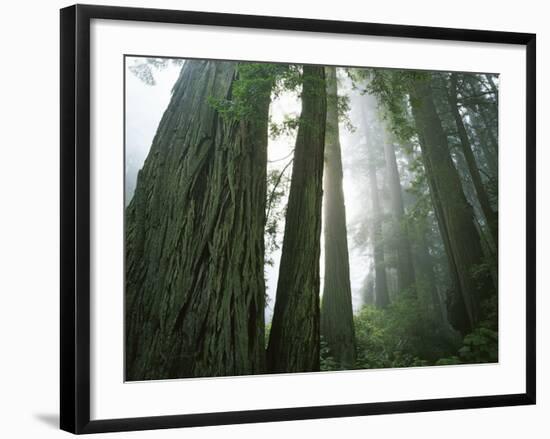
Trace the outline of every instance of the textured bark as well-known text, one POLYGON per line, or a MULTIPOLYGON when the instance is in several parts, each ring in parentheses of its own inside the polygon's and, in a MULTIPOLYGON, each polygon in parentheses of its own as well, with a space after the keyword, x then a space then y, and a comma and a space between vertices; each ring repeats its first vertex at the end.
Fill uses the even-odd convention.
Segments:
POLYGON ((480 174, 468 135, 461 115, 458 109, 457 98, 457 77, 455 73, 451 74, 448 96, 449 107, 457 128, 461 146, 470 176, 482 211, 487 223, 495 247, 498 248, 498 215, 492 208, 480 174))
POLYGON ((452 325, 463 333, 469 332, 480 320, 480 302, 494 291, 489 273, 474 278, 473 271, 484 262, 480 238, 474 224, 473 210, 465 198, 458 173, 452 161, 446 137, 434 104, 430 82, 420 79, 414 82, 411 92, 413 114, 418 132, 421 134, 421 148, 427 171, 430 175, 428 179, 446 249, 449 259, 451 271, 456 281, 456 291, 452 294, 449 312, 449 317, 452 325))
POLYGON ((347 369, 352 368, 355 362, 355 340, 351 292, 345 204, 342 182, 343 176, 338 120, 336 68, 325 68, 327 87, 327 116, 325 140, 324 195, 323 203, 324 215, 324 229, 325 261, 324 284, 321 313, 321 333, 328 346, 332 356, 340 368, 347 369))
POLYGON ((265 291, 263 271, 267 144, 267 122, 270 92, 258 93, 255 120, 235 121, 222 118, 209 99, 229 99, 237 73, 236 62, 186 61, 174 87, 170 103, 162 118, 143 168, 139 173, 135 195, 126 212, 126 372, 128 380, 164 379, 186 377, 235 375, 259 373, 265 371, 264 332, 264 311, 265 291))
POLYGON ((406 291, 414 292, 410 289, 415 285, 415 273, 412 259, 411 246, 408 232, 405 221, 405 211, 403 202, 401 186, 394 145, 387 137, 384 140, 384 148, 385 158, 390 195, 391 208, 394 225, 397 256, 397 289, 399 293, 406 291))
POLYGON ((268 367, 271 372, 295 372, 318 371, 320 366, 319 269, 322 196, 326 114, 326 96, 324 68, 315 66, 303 66, 302 108, 295 147, 294 160, 285 224, 285 228, 273 319, 267 353, 268 367))

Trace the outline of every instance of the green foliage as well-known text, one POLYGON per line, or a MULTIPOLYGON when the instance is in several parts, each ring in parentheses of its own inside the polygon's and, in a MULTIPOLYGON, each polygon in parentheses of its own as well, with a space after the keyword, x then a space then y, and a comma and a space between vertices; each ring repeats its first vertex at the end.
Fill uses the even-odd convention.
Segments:
POLYGON ((237 77, 233 83, 230 96, 226 99, 215 99, 209 96, 208 101, 224 118, 232 120, 253 120, 263 117, 258 110, 258 106, 264 100, 261 98, 278 97, 283 90, 295 90, 300 84, 299 66, 291 65, 264 63, 239 63, 237 69, 237 77))
POLYGON ((472 332, 464 337, 463 344, 458 350, 458 355, 447 358, 443 358, 437 361, 435 365, 460 364, 467 364, 490 363, 498 361, 498 333, 491 329, 481 326, 472 332))
POLYGON ((350 113, 351 109, 349 96, 345 95, 337 95, 337 107, 338 119, 339 123, 343 124, 348 132, 353 133, 356 131, 356 127, 353 124, 350 118, 350 113))
POLYGON ((292 158, 287 165, 281 170, 274 169, 268 172, 267 179, 267 189, 268 197, 266 207, 265 245, 265 264, 273 266, 274 262, 272 257, 273 253, 280 249, 282 237, 279 231, 279 225, 284 219, 286 212, 285 206, 282 201, 285 196, 288 192, 290 184, 290 178, 287 174, 287 170, 292 162, 292 158))
POLYGON ((477 363, 494 362, 498 361, 498 334, 494 331, 487 328, 481 327, 474 330, 464 338, 464 346, 459 350, 460 358, 466 363, 477 363))
POLYGON ((425 79, 428 74, 424 72, 401 70, 379 69, 366 69, 363 76, 367 83, 364 91, 371 94, 375 95, 382 104, 382 113, 384 118, 390 122, 390 127, 392 131, 400 141, 405 142, 409 141, 416 133, 412 122, 407 104, 407 100, 412 83, 417 80, 425 79))
MULTIPOLYGON (((225 99, 216 99, 208 97, 209 104, 217 110, 224 118, 232 120, 253 120, 261 116, 258 112, 258 105, 262 97, 270 97, 272 102, 285 92, 301 93, 305 81, 314 81, 316 85, 310 89, 315 93, 325 87, 325 82, 317 78, 304 76, 300 65, 290 65, 266 63, 240 63, 237 68, 237 78, 233 83, 230 96, 225 99)), ((283 122, 278 124, 270 120, 269 125, 269 134, 272 140, 282 135, 292 135, 298 127, 299 121, 299 115, 285 115, 283 122)), ((337 107, 339 120, 349 132, 354 132, 355 128, 349 117, 350 105, 348 96, 339 95, 337 99, 337 107)), ((148 70, 140 73, 148 77, 148 70)))
POLYGON ((403 293, 386 309, 378 309, 371 305, 365 305, 355 319, 355 325, 357 349, 357 361, 356 368, 360 369, 369 368, 408 367, 433 365, 442 357, 446 357, 457 350, 458 344, 457 336, 441 324, 434 313, 411 294, 403 293))
POLYGON ((320 371, 331 371, 340 370, 338 364, 334 358, 331 354, 330 350, 327 343, 321 335, 320 348, 320 371))
POLYGON ((269 135, 271 139, 275 139, 283 135, 292 135, 298 127, 299 123, 299 115, 293 115, 285 114, 282 122, 278 124, 270 120, 269 125, 269 135))
MULTIPOLYGON (((493 296, 482 304, 482 315, 487 316, 476 329, 462 339, 459 335, 440 322, 435 313, 419 300, 409 294, 403 293, 386 309, 379 309, 371 305, 365 305, 355 319, 355 329, 357 348, 357 357, 356 368, 360 369, 463 364, 498 362, 497 296, 493 296)), ((330 367, 330 353, 326 351, 324 360, 326 367, 330 367)))
POLYGON ((452 360, 454 364, 492 363, 498 361, 498 296, 495 294, 481 304, 481 312, 485 317, 472 332, 466 335, 462 342, 462 346, 457 350, 457 355, 450 358, 443 358, 437 362, 437 365, 443 365, 452 360))

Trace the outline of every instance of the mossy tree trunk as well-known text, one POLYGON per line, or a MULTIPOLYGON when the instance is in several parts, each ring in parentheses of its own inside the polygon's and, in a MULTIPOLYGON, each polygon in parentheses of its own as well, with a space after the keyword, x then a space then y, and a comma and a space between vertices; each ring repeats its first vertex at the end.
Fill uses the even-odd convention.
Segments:
POLYGON ((325 262, 324 283, 321 312, 321 334, 326 342, 331 354, 338 366, 344 369, 352 368, 355 362, 355 341, 350 276, 346 221, 346 212, 343 188, 343 175, 338 123, 337 86, 336 69, 328 66, 325 70, 327 86, 327 118, 325 140, 324 193, 323 203, 324 215, 324 254, 325 262))
POLYGON ((231 99, 232 87, 238 77, 237 63, 189 60, 185 62, 155 136, 151 149, 138 178, 135 194, 126 211, 126 375, 128 380, 141 380, 262 373, 265 369, 264 334, 264 311, 265 291, 263 271, 267 144, 267 126, 270 91, 265 89, 257 95, 256 119, 250 120, 232 120, 222 117, 212 101, 231 99))
POLYGON ((319 269, 323 171, 324 159, 326 113, 326 97, 324 68, 317 66, 303 66, 302 110, 297 135, 288 204, 285 220, 285 228, 274 312, 267 353, 268 369, 272 372, 295 372, 318 371, 320 366, 319 269))

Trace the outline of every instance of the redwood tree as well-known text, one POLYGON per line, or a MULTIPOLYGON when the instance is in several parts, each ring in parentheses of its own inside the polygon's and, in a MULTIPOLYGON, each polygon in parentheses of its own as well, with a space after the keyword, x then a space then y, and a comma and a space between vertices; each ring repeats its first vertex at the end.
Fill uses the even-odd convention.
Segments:
POLYGON ((302 107, 295 147, 293 167, 285 223, 285 227, 274 311, 267 353, 268 369, 272 372, 295 372, 316 371, 320 368, 319 267, 323 168, 324 162, 325 130, 327 106, 326 97, 324 68, 319 66, 303 66, 302 107))
POLYGON ((480 237, 474 223, 473 209, 467 201, 463 191, 461 181, 450 154, 448 142, 435 106, 430 80, 421 76, 411 83, 411 104, 416 127, 419 135, 423 158, 434 203, 456 290, 451 296, 449 319, 455 328, 464 333, 472 330, 481 318, 480 304, 483 299, 488 298, 494 287, 488 272, 479 271, 476 276, 475 271, 480 269, 484 261, 480 237))
POLYGON ((369 182, 369 189, 371 201, 372 216, 371 237, 373 252, 373 256, 375 277, 374 281, 375 305, 379 308, 384 308, 388 306, 390 302, 386 269, 385 253, 383 231, 383 213, 380 198, 376 166, 380 136, 376 129, 376 119, 373 113, 375 112, 375 101, 372 96, 367 95, 361 99, 361 118, 363 123, 366 140, 367 171, 369 182))
POLYGON ((355 361, 355 344, 348 249, 346 219, 346 212, 343 188, 343 174, 338 122, 338 105, 336 68, 325 68, 327 87, 327 116, 325 144, 324 196, 323 200, 324 218, 324 249, 325 267, 321 314, 321 333, 329 348, 331 354, 339 368, 351 368, 355 361))
POLYGON ((251 374, 265 371, 264 334, 264 275, 263 271, 268 112, 271 86, 268 74, 255 85, 253 107, 233 118, 229 110, 238 103, 233 99, 235 85, 244 78, 237 62, 187 60, 183 66, 143 167, 139 172, 135 194, 126 211, 126 284, 125 307, 126 331, 126 376, 128 380, 164 379, 186 377, 251 374))
POLYGON ((405 291, 414 292, 411 288, 413 288, 415 283, 415 273, 412 258, 411 245, 405 219, 405 212, 402 195, 402 191, 394 144, 392 140, 392 136, 386 132, 383 140, 387 177, 389 187, 391 210, 395 234, 394 239, 396 244, 397 256, 397 281, 398 291, 401 293, 405 291))

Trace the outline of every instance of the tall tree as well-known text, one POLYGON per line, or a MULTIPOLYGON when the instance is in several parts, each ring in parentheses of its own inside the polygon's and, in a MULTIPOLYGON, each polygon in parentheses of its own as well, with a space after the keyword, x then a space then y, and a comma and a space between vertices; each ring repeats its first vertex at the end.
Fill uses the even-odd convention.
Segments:
POLYGON ((389 305, 390 301, 388 289, 388 282, 386 270, 385 254, 382 225, 383 221, 383 214, 380 199, 377 175, 378 144, 380 137, 375 128, 375 102, 373 97, 369 95, 365 95, 361 100, 361 116, 363 123, 364 134, 366 138, 367 156, 367 171, 369 182, 369 189, 371 201, 372 213, 371 239, 373 250, 374 269, 375 275, 374 283, 375 289, 375 305, 380 308, 384 308, 389 305))
POLYGON ((315 66, 303 66, 302 106, 294 154, 294 159, 285 224, 285 228, 274 312, 267 353, 268 368, 272 372, 299 372, 320 370, 320 324, 319 293, 320 275, 319 270, 322 194, 326 119, 327 108, 325 76, 323 67, 315 66))
POLYGON ((449 83, 448 96, 449 108, 455 122, 457 129, 461 147, 472 181, 478 199, 495 246, 498 247, 498 216, 492 207, 488 196, 473 152, 471 143, 458 106, 457 73, 451 73, 449 83))
POLYGON ((376 168, 374 160, 370 158, 368 168, 369 182, 371 197, 373 221, 372 219, 372 233, 373 252, 375 269, 375 303, 377 307, 384 308, 389 305, 390 300, 389 297, 384 249, 382 227, 382 214, 379 196, 379 190, 378 186, 376 168))
POLYGON ((263 271, 268 113, 272 83, 267 73, 254 89, 254 104, 243 117, 235 118, 220 114, 213 102, 233 103, 234 87, 244 74, 234 62, 189 60, 185 62, 155 136, 147 159, 139 172, 135 194, 126 211, 126 374, 128 380, 140 380, 261 373, 265 370, 264 331, 264 275, 263 271))
POLYGON ((321 313, 321 333, 338 367, 345 368, 351 368, 355 362, 355 343, 347 236, 345 203, 342 183, 343 175, 338 120, 338 95, 336 70, 333 66, 325 68, 327 88, 327 116, 325 142, 324 197, 323 201, 324 217, 324 231, 325 261, 324 284, 321 313))
POLYGON ((430 79, 421 76, 411 82, 411 101, 413 114, 418 132, 426 169, 430 175, 428 179, 441 230, 447 250, 452 271, 456 281, 456 291, 452 298, 455 305, 448 315, 454 327, 463 333, 470 331, 479 321, 481 317, 480 303, 495 290, 488 272, 474 273, 482 266, 484 259, 479 235, 475 227, 472 207, 467 203, 459 176, 451 158, 447 139, 434 103, 430 79))
POLYGON ((397 288, 399 292, 409 290, 414 286, 415 280, 415 273, 412 258, 411 247, 405 217, 405 212, 402 195, 402 191, 394 144, 391 139, 391 136, 383 127, 384 131, 383 141, 387 176, 389 186, 391 209, 394 225, 396 247, 397 253, 397 288))
MULTIPOLYGON (((434 172, 430 162, 424 153, 422 156, 431 197, 435 215, 446 255, 451 286, 451 290, 447 292, 446 296, 447 300, 446 303, 447 313, 450 323, 458 330, 466 333, 471 326, 466 308, 465 303, 460 290, 459 268, 456 263, 452 248, 450 237, 449 230, 445 221, 444 207, 441 198, 442 196, 434 177, 434 172)), ((426 150, 425 141, 422 132, 418 131, 419 143, 422 149, 426 150)))
POLYGON ((364 279, 363 284, 361 289, 362 291, 362 305, 375 305, 374 277, 374 267, 372 263, 369 268, 366 276, 364 279))

